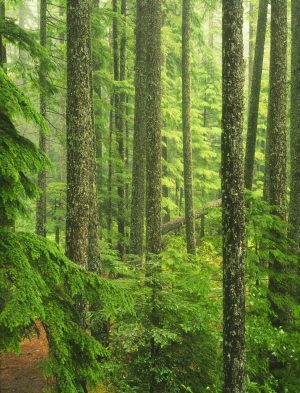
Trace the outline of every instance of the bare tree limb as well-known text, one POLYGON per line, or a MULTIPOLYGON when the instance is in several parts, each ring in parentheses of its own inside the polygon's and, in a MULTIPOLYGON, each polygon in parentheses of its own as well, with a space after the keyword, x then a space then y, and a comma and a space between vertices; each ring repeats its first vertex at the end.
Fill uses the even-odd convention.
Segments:
MULTIPOLYGON (((185 217, 186 216, 182 215, 162 225, 162 234, 164 235, 170 232, 180 228, 184 226, 185 224, 185 217)), ((208 203, 202 210, 195 211, 194 215, 196 220, 197 219, 207 214, 209 209, 213 208, 220 207, 222 203, 222 199, 218 199, 208 203)))

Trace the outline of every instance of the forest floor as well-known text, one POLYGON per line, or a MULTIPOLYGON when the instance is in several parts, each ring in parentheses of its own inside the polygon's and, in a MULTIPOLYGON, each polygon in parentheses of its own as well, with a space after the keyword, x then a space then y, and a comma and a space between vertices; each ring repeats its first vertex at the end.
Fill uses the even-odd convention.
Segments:
POLYGON ((36 324, 39 334, 25 340, 21 344, 21 354, 7 353, 0 355, 0 393, 41 393, 44 388, 50 384, 43 378, 39 363, 48 356, 49 350, 48 343, 45 331, 41 323, 37 322, 36 324))

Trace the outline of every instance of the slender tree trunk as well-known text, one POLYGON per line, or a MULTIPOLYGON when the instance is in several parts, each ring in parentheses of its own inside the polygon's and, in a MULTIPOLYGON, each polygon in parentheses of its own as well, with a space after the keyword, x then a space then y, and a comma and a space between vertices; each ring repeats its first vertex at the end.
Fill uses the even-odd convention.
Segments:
POLYGON ((190 121, 191 82, 190 79, 190 33, 191 11, 191 5, 190 0, 183 0, 182 5, 182 119, 183 141, 183 152, 184 174, 185 213, 186 221, 186 235, 187 249, 188 253, 196 254, 195 233, 195 225, 193 199, 193 186, 192 163, 192 139, 190 121))
MULTIPOLYGON (((125 158, 125 153, 124 142, 126 123, 126 94, 123 90, 119 96, 119 113, 117 125, 117 136, 119 155, 119 163, 118 195, 118 230, 119 236, 118 247, 121 257, 124 253, 125 229, 125 189, 124 180, 125 158)), ((121 29, 120 52, 120 60, 119 58, 120 66, 120 81, 124 81, 126 78, 126 0, 121 0, 121 14, 123 18, 122 31, 121 29)))
POLYGON ((109 158, 108 159, 108 180, 107 187, 108 195, 107 218, 108 241, 111 245, 112 243, 112 185, 113 167, 112 163, 113 159, 113 151, 112 146, 113 140, 114 118, 113 105, 114 107, 114 96, 111 96, 110 103, 111 108, 110 110, 109 131, 108 154, 109 158))
POLYGON ((254 26, 255 12, 254 7, 253 0, 249 0, 249 51, 248 72, 248 95, 250 96, 252 81, 254 57, 254 43, 255 31, 254 26))
POLYGON ((223 0, 223 76, 222 137, 222 213, 223 241, 223 289, 224 293, 223 304, 223 345, 224 393, 245 393, 245 299, 244 269, 245 235, 244 197, 242 137, 243 121, 243 97, 244 75, 243 46, 243 1, 223 0))
MULTIPOLYGON (((0 34, 0 65, 3 69, 5 62, 6 64, 6 49, 4 45, 3 44, 2 36, 0 34)), ((1 19, 5 19, 5 1, 4 1, 0 3, 0 17, 1 19)))
POLYGON ((300 2, 297 0, 292 0, 292 49, 291 72, 291 128, 290 135, 291 165, 290 202, 289 211, 290 233, 291 238, 295 240, 298 245, 298 250, 300 247, 300 2))
POLYGON ((147 54, 146 58, 147 62, 146 83, 147 98, 146 117, 147 140, 146 149, 146 166, 147 170, 146 175, 147 184, 146 201, 146 241, 148 253, 159 254, 161 250, 161 176, 162 172, 161 163, 161 63, 162 59, 161 52, 161 0, 149 0, 147 8, 147 54))
MULTIPOLYGON (((36 208, 36 233, 42 236, 46 236, 46 174, 46 170, 42 170, 38 175, 37 184, 40 189, 41 193, 37 201, 36 208)), ((41 46, 46 47, 47 43, 47 0, 40 0, 40 42, 41 46)), ((41 88, 40 99, 40 112, 43 117, 46 118, 47 103, 46 102, 46 85, 45 64, 41 61, 39 72, 39 76, 41 88)), ((44 132, 40 130, 39 137, 39 148, 44 152, 46 152, 46 136, 44 132)))
MULTIPOLYGON (((156 276, 160 269, 160 265, 159 254, 161 250, 161 192, 162 194, 161 181, 162 170, 161 163, 161 73, 162 59, 161 48, 162 4, 161 0, 148 0, 146 8, 146 43, 147 47, 146 62, 146 92, 147 96, 146 115, 146 128, 147 132, 146 141, 146 234, 147 266, 148 272, 152 277, 152 299, 151 322, 153 327, 158 327, 160 323, 156 302, 157 294, 160 287, 157 281, 156 276)), ((158 393, 162 391, 162 383, 157 379, 157 375, 155 369, 160 350, 160 347, 154 342, 154 338, 151 336, 150 343, 151 370, 150 375, 150 393, 158 393)))
POLYGON ((265 39, 267 22, 268 0, 260 0, 257 25, 257 29, 255 51, 251 89, 250 96, 248 119, 246 150, 245 161, 245 187, 250 190, 252 189, 256 142, 259 101, 263 63, 265 39))
POLYGON ((91 153, 91 143, 93 135, 93 128, 91 86, 90 16, 90 3, 85 0, 67 0, 67 7, 67 201, 66 224, 66 253, 69 258, 88 270, 88 260, 90 211, 91 153))
POLYGON ((133 152, 132 175, 132 190, 131 213, 130 238, 130 247, 131 253, 138 255, 142 255, 143 251, 144 229, 145 203, 145 194, 146 184, 145 180, 146 168, 146 129, 145 124, 146 96, 145 75, 146 77, 146 66, 145 23, 146 5, 143 0, 137 0, 136 21, 136 42, 135 77, 135 100, 134 123, 133 152))

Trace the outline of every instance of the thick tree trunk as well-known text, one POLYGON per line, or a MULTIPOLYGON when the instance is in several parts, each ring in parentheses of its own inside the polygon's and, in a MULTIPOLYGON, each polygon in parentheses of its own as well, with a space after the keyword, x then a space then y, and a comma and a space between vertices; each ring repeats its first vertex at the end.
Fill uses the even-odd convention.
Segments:
POLYGON ((246 152, 245 159, 245 187, 250 190, 252 189, 256 142, 259 100, 261 85, 261 80, 263 63, 265 39, 267 22, 268 0, 260 0, 256 34, 255 56, 254 56, 252 80, 250 95, 247 132, 246 152))
POLYGON ((143 0, 137 0, 136 21, 136 32, 135 85, 135 100, 134 123, 133 153, 132 174, 132 190, 131 213, 130 238, 130 247, 131 253, 138 255, 142 255, 143 251, 144 229, 145 203, 145 194, 146 184, 145 180, 146 166, 146 144, 145 146, 146 136, 145 117, 144 115, 146 107, 146 94, 145 77, 146 73, 145 28, 145 13, 146 5, 143 0))
MULTIPOLYGON (((42 236, 46 236, 46 171, 44 168, 38 175, 37 184, 41 192, 37 201, 36 208, 36 233, 42 236)), ((46 47, 47 43, 47 0, 40 0, 40 42, 41 46, 46 47)), ((40 112, 43 117, 46 118, 46 112, 47 108, 46 99, 46 84, 45 65, 41 61, 39 72, 39 76, 41 89, 40 98, 40 112)), ((39 148, 44 152, 46 152, 46 136, 44 132, 40 130, 39 137, 39 148)))
POLYGON ((291 238, 295 240, 298 245, 298 250, 300 247, 300 2, 297 0, 292 0, 292 49, 291 72, 291 127, 290 136, 291 166, 290 201, 289 212, 290 234, 291 238))
POLYGON ((223 289, 224 293, 223 304, 223 358, 224 380, 223 393, 245 393, 246 389, 245 384, 245 290, 244 277, 245 225, 243 188, 244 190, 243 173, 242 130, 243 126, 243 97, 244 75, 243 46, 243 1, 223 0, 223 76, 222 136, 222 213, 223 241, 223 289))
POLYGON ((90 216, 91 150, 93 131, 91 84, 90 16, 90 2, 83 0, 67 0, 67 7, 67 202, 66 225, 66 253, 70 259, 87 269, 88 265, 89 232, 90 216))
POLYGON ((188 253, 196 254, 195 231, 194 207, 193 200, 193 186, 192 163, 192 140, 190 120, 191 83, 190 78, 190 35, 191 13, 191 5, 190 0, 183 0, 182 5, 182 119, 183 141, 183 153, 184 175, 185 212, 186 228, 186 240, 188 253))
MULTIPOLYGON (((286 170, 287 158, 287 0, 271 0, 271 41, 269 95, 268 120, 267 132, 268 144, 268 150, 266 158, 266 165, 268 169, 267 176, 267 200, 273 208, 273 214, 278 215, 281 219, 286 220, 287 212, 287 174, 286 170)), ((275 256, 271 254, 269 262, 269 278, 270 306, 272 311, 271 320, 273 326, 278 328, 280 326, 287 327, 289 323, 289 314, 288 307, 282 307, 282 302, 285 303, 286 287, 282 281, 282 275, 285 269, 275 256), (275 299, 281 297, 280 303, 275 299)), ((270 354, 270 370, 279 383, 278 392, 284 392, 283 369, 285 368, 284 364, 270 354)), ((282 233, 278 233, 275 227, 272 231, 274 239, 282 240, 282 233)))
POLYGON ((267 132, 269 140, 269 152, 268 156, 269 178, 269 196, 268 200, 270 204, 277 207, 278 214, 284 219, 286 218, 287 208, 287 175, 286 171, 287 153, 287 0, 272 0, 271 5, 271 39, 270 68, 268 120, 267 132))

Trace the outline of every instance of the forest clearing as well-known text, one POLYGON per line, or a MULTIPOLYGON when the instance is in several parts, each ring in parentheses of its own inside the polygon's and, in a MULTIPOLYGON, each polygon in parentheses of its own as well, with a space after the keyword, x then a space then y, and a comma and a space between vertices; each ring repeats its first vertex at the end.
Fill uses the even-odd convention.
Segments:
POLYGON ((0 0, 0 393, 300 393, 300 0, 0 0))

